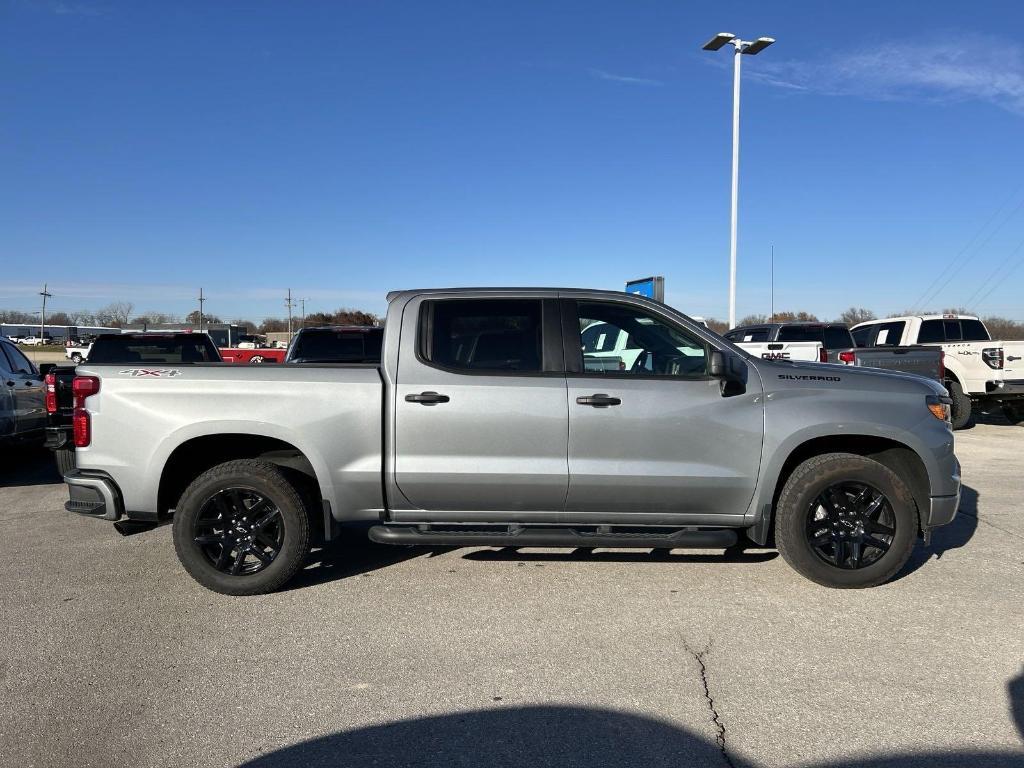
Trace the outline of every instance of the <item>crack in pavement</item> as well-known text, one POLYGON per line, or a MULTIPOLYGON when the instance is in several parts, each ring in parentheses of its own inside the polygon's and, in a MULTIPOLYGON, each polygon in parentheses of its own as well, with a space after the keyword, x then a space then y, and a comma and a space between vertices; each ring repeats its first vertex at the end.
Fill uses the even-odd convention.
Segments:
POLYGON ((695 651, 684 638, 683 643, 684 649, 692 656, 699 666, 704 695, 716 732, 715 741, 722 755, 724 761, 729 768, 737 768, 727 750, 726 737, 726 728, 716 707, 709 685, 707 665, 705 659, 711 651, 711 642, 710 637, 701 652, 695 651))

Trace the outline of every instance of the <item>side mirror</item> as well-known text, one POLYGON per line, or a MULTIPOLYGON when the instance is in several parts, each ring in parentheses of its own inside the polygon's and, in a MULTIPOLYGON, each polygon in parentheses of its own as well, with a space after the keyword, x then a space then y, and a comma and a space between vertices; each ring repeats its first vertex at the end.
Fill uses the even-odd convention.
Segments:
POLYGON ((709 374, 714 378, 721 379, 722 396, 730 396, 745 393, 748 373, 747 364, 742 358, 732 352, 715 349, 711 351, 709 362, 709 374))

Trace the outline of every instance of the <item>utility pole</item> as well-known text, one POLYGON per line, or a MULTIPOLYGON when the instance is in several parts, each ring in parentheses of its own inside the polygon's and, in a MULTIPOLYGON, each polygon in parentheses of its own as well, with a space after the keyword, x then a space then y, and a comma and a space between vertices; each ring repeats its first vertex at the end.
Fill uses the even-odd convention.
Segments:
POLYGON ((285 304, 288 311, 288 343, 290 344, 292 337, 293 328, 292 313, 294 305, 290 287, 287 292, 287 298, 285 304))
POLYGON ((203 322, 204 314, 203 305, 206 300, 203 293, 203 289, 201 286, 198 299, 199 305, 199 332, 202 333, 203 331, 203 322))
POLYGON ((770 271, 770 292, 771 316, 769 322, 774 322, 774 245, 771 246, 770 271))
POLYGON ((45 338, 45 334, 44 330, 45 324, 45 320, 46 302, 47 298, 52 297, 52 294, 47 291, 47 284, 44 283, 43 289, 39 294, 42 298, 42 303, 40 327, 40 344, 45 338))
POLYGON ((772 37, 762 37, 752 41, 745 41, 730 33, 724 32, 716 35, 703 46, 703 50, 716 51, 729 44, 734 46, 733 111, 732 171, 730 236, 729 326, 735 328, 736 318, 736 277, 737 255, 738 204, 739 156, 739 129, 741 66, 742 55, 755 55, 776 41, 772 37))
POLYGON ((305 328, 305 314, 306 316, 305 306, 306 298, 300 298, 299 301, 301 305, 301 323, 300 328, 305 328))

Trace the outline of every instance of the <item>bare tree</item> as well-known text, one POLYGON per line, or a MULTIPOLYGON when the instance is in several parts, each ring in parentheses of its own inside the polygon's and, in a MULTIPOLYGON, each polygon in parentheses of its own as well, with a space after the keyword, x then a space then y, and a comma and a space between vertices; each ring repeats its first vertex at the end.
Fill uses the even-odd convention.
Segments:
POLYGON ((877 316, 872 311, 862 307, 854 307, 852 306, 839 315, 839 322, 852 326, 864 322, 877 319, 877 316))
POLYGON ((988 329, 991 336, 994 340, 1020 340, 1024 339, 1024 323, 1018 322, 1011 319, 995 316, 992 316, 982 319, 988 329))
POLYGON ((96 312, 95 319, 100 324, 119 328, 127 325, 134 308, 133 302, 117 301, 110 304, 102 308, 96 312))
POLYGON ((704 319, 709 329, 721 335, 729 330, 728 323, 714 318, 708 317, 704 319))
POLYGON ((744 317, 738 322, 737 327, 762 324, 768 322, 768 316, 763 314, 753 314, 744 317))

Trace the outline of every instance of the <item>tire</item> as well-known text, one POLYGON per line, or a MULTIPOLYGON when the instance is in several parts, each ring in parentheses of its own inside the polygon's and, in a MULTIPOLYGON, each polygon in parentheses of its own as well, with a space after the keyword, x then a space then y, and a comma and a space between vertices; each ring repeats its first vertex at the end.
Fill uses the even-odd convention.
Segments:
POLYGON ((78 352, 72 354, 71 359, 76 365, 81 364, 83 360, 83 356, 78 352))
POLYGON ((946 380, 946 387, 953 401, 951 409, 951 417, 952 429, 957 430, 962 429, 967 426, 971 418, 972 401, 969 395, 965 394, 961 385, 957 381, 951 380, 946 380))
POLYGON ((1013 424, 1019 426, 1024 426, 1024 401, 1019 402, 1003 402, 1002 409, 1004 416, 1013 424))
POLYGON ((255 355, 250 359, 249 364, 264 364, 264 357, 260 355, 255 355))
POLYGON ((303 565, 309 548, 309 516, 299 494, 275 465, 257 460, 235 460, 217 466, 200 475, 184 492, 174 513, 173 537, 176 553, 185 570, 200 584, 218 593, 230 595, 254 595, 275 591, 288 582, 303 565))
POLYGON ((799 465, 788 478, 778 501, 775 529, 777 546, 783 557, 794 570, 814 582, 832 588, 867 588, 889 581, 905 564, 912 551, 918 532, 917 508, 909 488, 895 473, 875 460, 854 454, 832 453, 811 458, 799 465), (858 513, 875 503, 877 496, 882 498, 875 511, 864 516, 858 513), (865 500, 858 501, 863 489, 867 489, 865 500))
POLYGON ((74 447, 65 447, 57 448, 54 452, 54 456, 57 469, 62 477, 70 471, 76 468, 76 456, 74 447))

